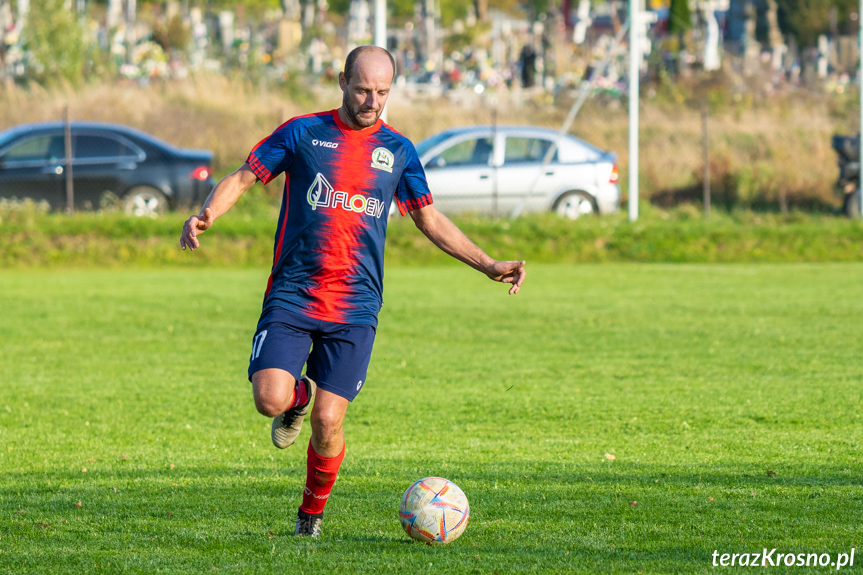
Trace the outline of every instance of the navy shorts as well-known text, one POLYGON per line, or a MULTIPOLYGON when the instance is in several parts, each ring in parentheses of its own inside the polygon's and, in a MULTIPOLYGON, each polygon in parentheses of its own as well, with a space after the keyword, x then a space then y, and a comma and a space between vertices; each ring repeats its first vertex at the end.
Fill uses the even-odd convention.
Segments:
POLYGON ((248 373, 250 381, 253 373, 262 369, 275 368, 285 370, 296 379, 300 378, 305 363, 308 376, 321 388, 352 401, 364 385, 376 331, 375 326, 337 323, 320 320, 279 308, 272 308, 264 312, 259 320, 254 338, 248 373))

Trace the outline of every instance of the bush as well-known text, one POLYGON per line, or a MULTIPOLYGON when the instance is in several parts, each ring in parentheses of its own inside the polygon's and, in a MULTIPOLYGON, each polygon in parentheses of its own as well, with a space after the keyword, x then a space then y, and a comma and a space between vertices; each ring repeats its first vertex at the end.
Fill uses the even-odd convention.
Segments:
POLYGON ((157 22, 153 28, 153 40, 162 47, 165 52, 177 51, 185 49, 189 44, 191 37, 191 32, 185 24, 182 18, 179 14, 175 14, 167 23, 157 22))
MULTIPOLYGON (((715 209, 709 221, 704 219, 699 208, 691 204, 664 211, 643 202, 640 220, 631 224, 624 214, 567 221, 552 214, 533 214, 513 220, 497 220, 465 214, 453 220, 473 240, 493 257, 541 262, 788 262, 863 261, 863 222, 793 211, 787 215, 715 209)), ((121 213, 77 213, 73 215, 49 213, 33 202, 0 203, 0 267, 171 265, 250 265, 265 268, 272 264, 273 239, 278 215, 274 206, 263 193, 244 199, 201 238, 201 248, 193 254, 179 250, 178 239, 187 214, 173 213, 157 219, 127 217, 121 213)), ((457 265, 456 261, 437 249, 415 228, 410 218, 394 218, 389 225, 385 260, 388 265, 457 265)))
POLYGON ((77 20, 76 14, 66 8, 64 0, 40 0, 31 4, 25 33, 25 45, 32 59, 30 70, 31 77, 42 85, 51 86, 65 81, 74 86, 78 86, 82 82, 85 59, 85 45, 83 31, 77 20))

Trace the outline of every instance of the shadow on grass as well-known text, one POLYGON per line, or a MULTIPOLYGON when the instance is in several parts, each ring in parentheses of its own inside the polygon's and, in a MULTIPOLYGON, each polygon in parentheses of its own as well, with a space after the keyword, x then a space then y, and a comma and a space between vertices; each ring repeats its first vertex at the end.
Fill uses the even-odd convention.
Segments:
POLYGON ((712 569, 712 551, 743 553, 774 547, 790 552, 846 552, 859 528, 855 515, 847 511, 863 501, 861 470, 834 466, 783 466, 775 477, 748 465, 659 466, 622 461, 580 464, 539 461, 499 461, 448 466, 444 473, 463 487, 471 501, 471 519, 465 536, 448 547, 418 545, 402 533, 395 510, 404 486, 415 480, 408 469, 427 468, 433 463, 411 458, 396 464, 391 460, 359 457, 347 465, 330 503, 322 537, 318 540, 292 538, 293 522, 302 487, 302 474, 277 475, 265 464, 233 469, 181 466, 173 470, 122 469, 119 465, 85 474, 4 472, 0 475, 0 525, 9 565, 33 567, 48 559, 72 566, 98 560, 149 569, 170 567, 182 559, 184 567, 223 565, 219 570, 231 572, 228 562, 259 567, 293 562, 311 570, 411 572, 427 572, 431 563, 445 572, 538 571, 550 572, 629 569, 687 573, 712 569))
MULTIPOLYGON (((489 482, 505 485, 518 483, 524 487, 566 483, 651 485, 657 482, 682 488, 703 485, 735 487, 742 483, 757 487, 863 487, 863 463, 827 466, 816 462, 790 465, 782 460, 757 464, 711 465, 671 464, 665 466, 645 464, 623 460, 603 462, 556 462, 521 460, 513 461, 499 460, 489 463, 447 463, 444 475, 455 481, 480 485, 489 482)), ((141 487, 165 489, 176 491, 212 488, 233 480, 239 483, 256 480, 261 491, 300 488, 305 474, 305 468, 286 468, 275 472, 270 462, 263 465, 245 465, 240 469, 182 466, 169 470, 161 466, 157 469, 128 468, 124 463, 114 463, 107 467, 92 467, 87 474, 71 470, 54 470, 41 474, 30 471, 0 471, 0 492, 3 503, 26 493, 54 493, 65 488, 122 487, 141 487)), ((359 457, 342 465, 340 472, 341 483, 363 481, 367 475, 375 483, 405 483, 405 487, 417 479, 411 470, 440 468, 440 461, 413 457, 406 458, 393 470, 394 460, 359 457)))
POLYGON ((416 545, 420 544, 415 541, 408 539, 406 535, 402 537, 370 536, 365 535, 367 536, 342 536, 340 540, 350 541, 358 543, 398 544, 416 545))
MULTIPOLYGON (((686 469, 622 462, 571 464, 523 461, 449 466, 444 474, 461 486, 471 501, 473 523, 494 532, 497 522, 543 522, 547 516, 561 525, 619 517, 635 521, 644 520, 647 513, 653 520, 673 520, 679 525, 697 526, 706 514, 722 528, 733 529, 735 515, 745 509, 751 517, 758 515, 781 524, 784 516, 800 521, 829 521, 832 525, 856 528, 857 523, 846 509, 863 501, 863 469, 859 466, 777 466, 775 471, 764 466, 691 466, 686 469)), ((290 535, 301 494, 304 473, 275 474, 272 468, 256 465, 239 471, 213 468, 179 468, 169 471, 112 468, 83 474, 47 474, 11 472, 0 473, 0 518, 52 525, 51 517, 114 517, 148 530, 157 525, 211 523, 242 537, 290 535)), ((347 525, 368 520, 375 524, 392 519, 397 527, 396 508, 404 487, 416 480, 409 470, 429 466, 412 459, 393 470, 393 461, 365 458, 344 467, 329 507, 328 523, 347 525), (365 469, 380 469, 379 476, 365 469)), ((352 542, 385 543, 401 540, 373 529, 360 535, 347 535, 352 542)))

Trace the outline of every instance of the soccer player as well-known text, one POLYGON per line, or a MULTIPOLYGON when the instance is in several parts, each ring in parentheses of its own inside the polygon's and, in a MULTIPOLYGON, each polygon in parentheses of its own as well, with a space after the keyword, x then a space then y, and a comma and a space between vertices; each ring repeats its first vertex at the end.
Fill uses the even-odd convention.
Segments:
POLYGON ((286 448, 296 440, 310 405, 312 433, 307 453, 307 475, 294 535, 319 536, 323 512, 345 453, 343 422, 348 406, 365 384, 382 299, 384 246, 388 211, 393 200, 403 215, 408 212, 418 228, 442 250, 498 282, 511 284, 509 294, 517 294, 525 279, 525 261, 497 261, 488 256, 434 207, 422 167, 412 142, 380 120, 395 74, 395 61, 385 49, 362 45, 349 54, 338 82, 344 95, 340 109, 292 118, 255 146, 242 167, 220 181, 207 198, 200 213, 186 220, 180 242, 182 249, 199 247, 199 237, 258 180, 267 183, 284 171, 286 182, 275 240, 273 265, 254 339, 248 372, 257 411, 273 419, 271 437, 277 448, 286 448))

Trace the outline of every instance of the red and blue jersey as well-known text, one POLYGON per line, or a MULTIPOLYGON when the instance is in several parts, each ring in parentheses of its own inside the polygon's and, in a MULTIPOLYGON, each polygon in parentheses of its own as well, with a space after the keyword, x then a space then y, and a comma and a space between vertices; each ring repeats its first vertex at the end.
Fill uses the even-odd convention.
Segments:
POLYGON ((431 204, 432 200, 423 169, 413 145, 409 140, 379 120, 374 126, 359 131, 353 130, 341 121, 336 110, 291 119, 258 144, 250 153, 247 162, 260 180, 267 183, 284 171, 286 180, 274 247, 274 261, 264 300, 264 310, 280 307, 322 320, 339 323, 376 325, 378 313, 382 304, 384 248, 389 208, 395 198, 401 213, 431 204))

